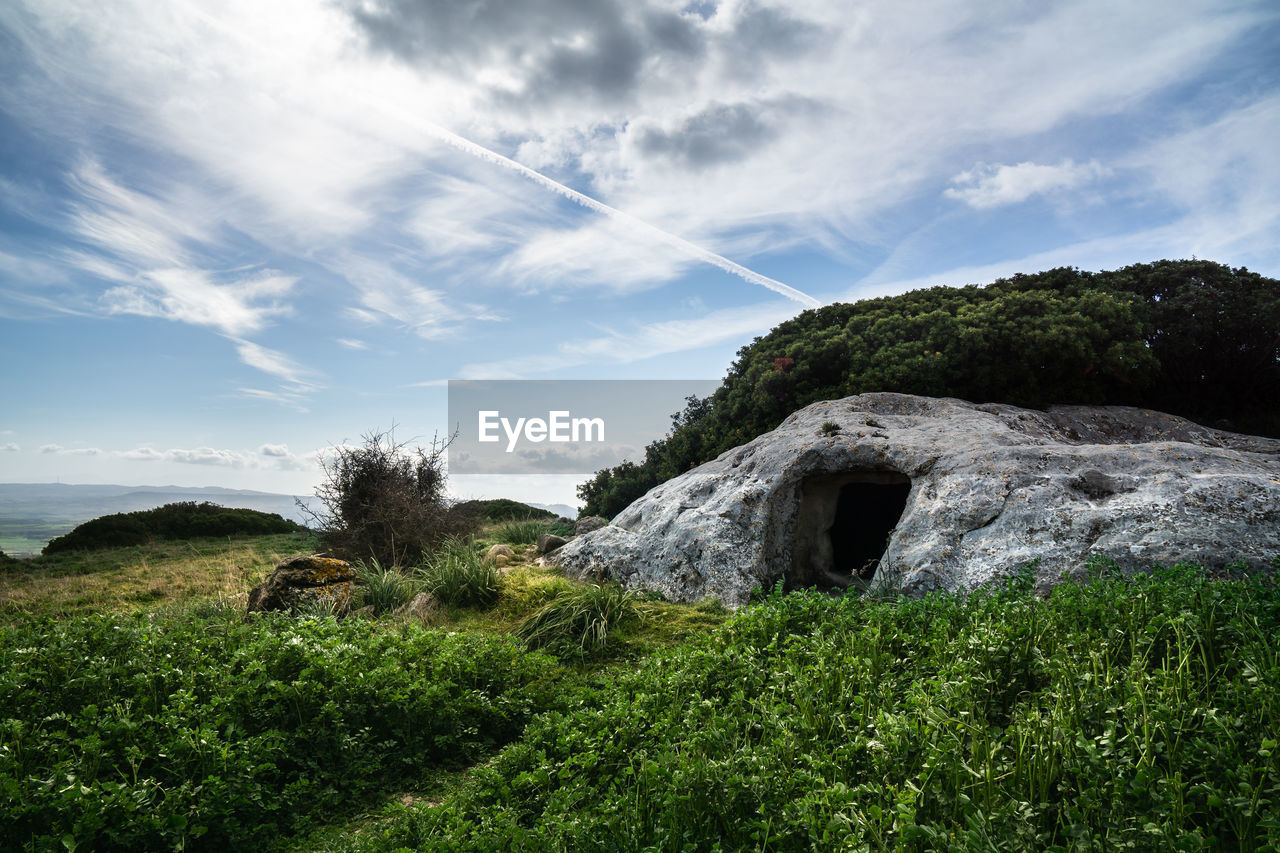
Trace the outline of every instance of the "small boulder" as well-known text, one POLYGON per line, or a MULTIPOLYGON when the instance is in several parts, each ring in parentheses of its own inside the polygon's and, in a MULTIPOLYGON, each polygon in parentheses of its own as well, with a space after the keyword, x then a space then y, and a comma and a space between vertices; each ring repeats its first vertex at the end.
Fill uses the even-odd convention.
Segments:
POLYGON ((577 520, 575 527, 575 535, 583 535, 595 531, 607 525, 608 521, 602 517, 598 516, 587 516, 577 520))
POLYGON ((545 533, 540 535, 537 540, 537 550, 539 554, 548 554, 567 544, 568 540, 562 537, 553 534, 545 533))
POLYGON ((502 565, 503 563, 498 562, 499 558, 509 561, 514 554, 513 550, 510 546, 503 544, 494 544, 486 553, 483 559, 483 563, 494 565, 502 565))
POLYGON ((505 555, 500 554, 491 561, 493 566, 499 568, 507 566, 511 562, 511 558, 505 555))
POLYGON ((333 601, 338 612, 346 612, 354 598, 356 573, 353 567, 343 560, 319 555, 303 555, 288 559, 277 566, 265 581, 252 589, 249 595, 248 612, 273 611, 289 611, 316 601, 324 600, 333 601))
POLYGON ((431 623, 440 609, 440 602, 435 596, 428 592, 420 592, 412 600, 398 608, 394 612, 393 616, 410 618, 427 623, 431 623))

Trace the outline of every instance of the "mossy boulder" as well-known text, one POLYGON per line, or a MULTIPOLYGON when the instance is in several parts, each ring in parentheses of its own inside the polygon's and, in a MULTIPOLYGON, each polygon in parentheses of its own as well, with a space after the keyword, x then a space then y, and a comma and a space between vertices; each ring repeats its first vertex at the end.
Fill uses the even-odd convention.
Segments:
POLYGON ((318 555, 304 555, 291 558, 279 564, 265 581, 252 589, 249 596, 248 613, 273 610, 288 611, 319 601, 331 601, 336 611, 343 612, 348 611, 355 594, 356 571, 350 564, 340 559, 318 555))

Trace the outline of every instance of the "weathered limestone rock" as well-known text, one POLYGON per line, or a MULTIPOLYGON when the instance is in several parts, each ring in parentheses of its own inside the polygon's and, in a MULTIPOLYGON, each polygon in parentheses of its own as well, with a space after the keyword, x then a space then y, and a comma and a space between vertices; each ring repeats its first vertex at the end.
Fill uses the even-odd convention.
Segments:
POLYGON ((439 600, 429 592, 420 592, 410 601, 395 610, 393 616, 416 620, 430 624, 439 612, 441 606, 439 600))
POLYGON ((350 564, 338 559, 316 555, 304 555, 291 558, 279 564, 265 581, 252 589, 249 596, 248 612, 275 610, 290 610, 317 600, 332 600, 338 613, 347 611, 354 597, 356 572, 350 564))
POLYGON ((570 577, 613 577, 627 587, 655 590, 675 601, 694 601, 711 594, 728 605, 742 605, 756 585, 848 587, 882 582, 913 594, 975 587, 1033 562, 1042 588, 1082 568, 1089 555, 1107 556, 1128 567, 1192 561, 1213 567, 1238 562, 1253 570, 1267 569, 1280 553, 1280 441, 1211 429, 1171 415, 1126 407, 1058 406, 1046 412, 888 393, 874 393, 810 405, 787 418, 777 429, 649 491, 605 527, 570 542, 551 557, 570 577))
POLYGON ((510 546, 503 544, 494 544, 486 553, 482 561, 487 564, 494 565, 501 565, 509 561, 514 554, 513 550, 510 546), (503 560, 500 564, 499 560, 503 560))
POLYGON ((608 523, 606 519, 600 516, 586 516, 577 520, 575 524, 575 535, 583 535, 594 531, 604 526, 608 523))
POLYGON ((536 549, 539 554, 548 554, 564 546, 569 540, 553 534, 545 533, 538 536, 536 545, 536 549))

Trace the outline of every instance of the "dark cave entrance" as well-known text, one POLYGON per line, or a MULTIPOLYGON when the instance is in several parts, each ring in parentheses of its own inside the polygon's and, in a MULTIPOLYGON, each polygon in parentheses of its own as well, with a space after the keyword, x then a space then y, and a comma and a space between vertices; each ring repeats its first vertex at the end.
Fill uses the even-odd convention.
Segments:
POLYGON ((891 471, 865 471, 814 477, 802 483, 792 557, 792 570, 788 573, 786 587, 791 588, 816 587, 834 592, 853 587, 866 587, 873 579, 891 536, 906 507, 912 482, 904 475, 891 471))
POLYGON ((851 482, 840 488, 832 525, 829 532, 832 550, 832 567, 837 574, 855 576, 866 583, 872 579, 892 533, 905 508, 911 485, 904 476, 902 482, 886 483, 851 482))

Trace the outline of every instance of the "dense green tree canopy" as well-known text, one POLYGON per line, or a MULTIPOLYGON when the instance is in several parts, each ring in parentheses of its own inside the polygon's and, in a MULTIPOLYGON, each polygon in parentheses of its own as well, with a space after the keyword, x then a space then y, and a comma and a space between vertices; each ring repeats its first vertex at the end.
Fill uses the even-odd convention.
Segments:
POLYGON ((1057 402, 1146 406, 1242 432, 1280 436, 1280 298, 1280 281, 1208 261, 1159 261, 1096 274, 1066 267, 998 280, 986 286, 938 287, 853 303, 838 303, 803 312, 740 350, 721 387, 709 399, 691 399, 666 437, 648 446, 644 460, 601 471, 578 489, 589 513, 612 516, 655 485, 776 427, 787 415, 809 403, 873 391, 891 391, 1042 408, 1057 402))

